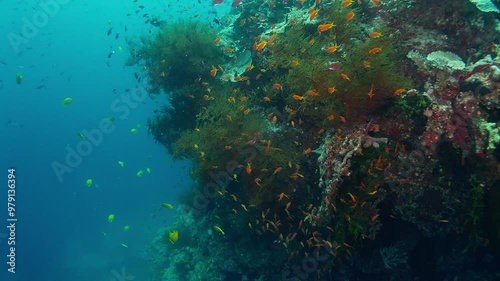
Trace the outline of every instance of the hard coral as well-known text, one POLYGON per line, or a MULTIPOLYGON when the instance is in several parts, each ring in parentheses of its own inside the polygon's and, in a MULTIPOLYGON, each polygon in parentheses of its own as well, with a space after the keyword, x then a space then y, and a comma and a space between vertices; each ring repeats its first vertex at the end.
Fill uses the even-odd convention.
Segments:
POLYGON ((376 138, 369 135, 367 129, 371 124, 366 128, 359 126, 355 127, 345 132, 344 137, 337 136, 332 134, 327 135, 324 143, 320 146, 316 152, 321 153, 318 159, 320 174, 320 179, 319 186, 323 189, 322 194, 322 198, 328 198, 328 200, 323 200, 321 206, 319 207, 317 217, 320 222, 331 216, 332 208, 330 202, 334 202, 339 193, 339 189, 345 177, 349 177, 351 173, 351 159, 355 156, 361 153, 361 149, 371 147, 378 148, 383 143, 387 143, 388 138, 376 138))
MULTIPOLYGON (((441 86, 435 89, 431 88, 426 93, 427 97, 431 100, 432 104, 424 111, 424 115, 428 118, 427 123, 426 130, 421 137, 421 143, 427 150, 427 154, 435 154, 437 145, 445 141, 449 141, 453 144, 455 148, 460 149, 464 158, 474 153, 482 155, 488 151, 489 154, 494 148, 489 145, 484 139, 485 135, 481 129, 481 125, 488 116, 491 111, 499 108, 498 99, 500 95, 499 87, 500 83, 496 82, 490 78, 491 67, 495 67, 491 63, 486 67, 482 67, 483 63, 480 66, 476 65, 469 67, 467 71, 460 73, 457 81, 451 81, 454 83, 441 83, 441 86)), ((449 80, 454 78, 449 75, 449 80)))
POLYGON ((479 99, 470 92, 462 92, 455 96, 455 91, 446 89, 441 94, 438 90, 434 96, 439 100, 439 104, 434 104, 429 107, 426 112, 428 118, 427 125, 427 129, 421 137, 421 144, 427 148, 428 154, 433 154, 436 150, 438 144, 444 140, 452 142, 454 146, 462 151, 463 158, 468 156, 472 151, 474 136, 477 131, 472 127, 473 123, 473 119, 480 116, 478 105, 479 99), (453 93, 451 96, 449 93, 453 93))

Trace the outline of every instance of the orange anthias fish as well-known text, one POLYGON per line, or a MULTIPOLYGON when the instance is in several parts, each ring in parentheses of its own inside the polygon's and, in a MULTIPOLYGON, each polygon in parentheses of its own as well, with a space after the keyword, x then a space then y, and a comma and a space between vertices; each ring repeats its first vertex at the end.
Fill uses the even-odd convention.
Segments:
POLYGON ((373 85, 372 83, 371 88, 368 94, 367 94, 370 100, 371 99, 372 99, 374 95, 373 92, 373 85))
POLYGON ((261 41, 261 42, 257 44, 256 42, 254 45, 254 49, 258 51, 261 51, 267 44, 267 42, 265 41, 261 41))
POLYGON ((268 42, 267 41, 267 46, 270 47, 272 47, 274 43, 275 37, 276 39, 276 34, 272 34, 274 35, 271 35, 268 42))
POLYGON ((214 40, 214 44, 216 45, 220 42, 221 38, 219 37, 214 40))
POLYGON ((371 0, 371 2, 372 2, 374 6, 379 6, 380 4, 380 0, 371 0))
POLYGON ((342 2, 341 6, 343 7, 347 7, 351 5, 352 5, 353 1, 354 0, 346 0, 342 2))
POLYGON ((279 167, 275 169, 272 175, 274 175, 282 171, 283 168, 281 167, 279 167))
POLYGON ((307 90, 307 94, 311 96, 319 96, 319 93, 313 90, 309 90, 308 92, 307 90))
POLYGON ((273 89, 278 89, 282 91, 283 91, 283 88, 281 84, 277 83, 276 83, 274 84, 273 85, 273 89))
POLYGON ((348 21, 352 20, 355 15, 356 14, 352 11, 350 12, 346 15, 346 21, 348 21))
POLYGON ((328 30, 335 26, 333 23, 329 23, 331 24, 322 24, 318 26, 318 30, 321 32, 327 31, 328 30))
POLYGON ((373 31, 375 32, 371 32, 370 35, 371 38, 378 38, 384 35, 381 34, 383 33, 377 32, 373 31))
POLYGON ((319 9, 310 9, 308 12, 310 16, 309 18, 311 22, 314 19, 319 11, 319 9))
POLYGON ((343 73, 341 73, 340 76, 344 79, 350 81, 350 78, 348 77, 349 76, 343 73))
POLYGON ((337 51, 337 49, 341 46, 335 45, 333 46, 331 46, 327 48, 327 52, 329 53, 333 53, 337 51))
POLYGON ((216 67, 212 66, 212 69, 210 71, 210 75, 213 77, 215 77, 217 73, 218 69, 216 67))
POLYGON ((304 99, 303 96, 297 95, 293 95, 292 98, 296 100, 303 100, 304 99))
POLYGON ((377 47, 372 49, 369 51, 369 54, 375 54, 383 50, 382 49, 382 48, 377 47))
POLYGON ((395 96, 397 96, 401 94, 402 92, 407 91, 405 89, 401 88, 399 89, 397 89, 394 93, 395 96))

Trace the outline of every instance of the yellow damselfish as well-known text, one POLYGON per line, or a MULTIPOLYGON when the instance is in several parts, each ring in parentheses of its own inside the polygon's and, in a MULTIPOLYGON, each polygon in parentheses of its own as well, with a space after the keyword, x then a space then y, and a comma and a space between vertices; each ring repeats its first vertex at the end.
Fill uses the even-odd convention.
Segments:
POLYGON ((174 244, 178 239, 178 231, 176 230, 169 233, 169 239, 172 244, 174 244))
POLYGON ((145 171, 141 170, 137 172, 137 176, 140 177, 145 173, 143 172, 145 171))
POLYGON ((171 204, 167 203, 162 203, 161 206, 165 208, 170 209, 174 208, 175 207, 171 204))
POLYGON ((115 215, 114 214, 110 214, 108 217, 108 221, 111 222, 113 222, 115 217, 115 215))
POLYGON ((88 187, 89 187, 93 184, 93 180, 91 179, 87 179, 85 183, 87 186, 88 187))
POLYGON ((225 235, 225 232, 218 226, 214 226, 214 229, 219 232, 223 235, 225 235))
POLYGON ((124 162, 122 161, 118 161, 118 163, 122 168, 124 166, 124 162))
POLYGON ((65 98, 62 102, 63 105, 68 105, 72 103, 72 98, 66 97, 68 98, 65 98))

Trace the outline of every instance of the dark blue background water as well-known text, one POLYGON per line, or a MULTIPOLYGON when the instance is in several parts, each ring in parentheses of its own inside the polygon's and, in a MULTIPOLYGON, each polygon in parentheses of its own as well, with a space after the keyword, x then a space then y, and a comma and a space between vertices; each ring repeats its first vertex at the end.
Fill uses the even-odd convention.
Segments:
POLYGON ((0 280, 122 280, 115 274, 122 274, 123 270, 141 280, 146 280, 150 269, 145 247, 160 227, 170 225, 175 211, 159 207, 161 202, 176 204, 179 194, 191 185, 189 162, 172 161, 166 151, 154 142, 147 132, 146 121, 159 106, 167 102, 166 96, 153 100, 147 98, 137 104, 122 121, 123 112, 113 111, 112 104, 118 102, 127 89, 146 86, 136 81, 133 74, 138 71, 137 67, 125 67, 128 50, 125 38, 135 39, 156 29, 144 22, 143 13, 161 16, 169 22, 180 18, 189 19, 198 14, 197 20, 209 21, 227 11, 229 3, 213 8, 210 1, 137 1, 61 1, 57 4, 59 9, 49 16, 42 8, 41 3, 57 3, 53 1, 0 1, 0 33, 2 37, 0 48, 0 137, 0 245, 0 280), (102 141, 69 173, 65 173, 60 182, 51 165, 55 161, 65 165, 68 146, 75 150, 81 140, 77 134, 83 130, 99 129, 99 122, 110 116, 116 117, 113 133, 103 134, 102 141), (7 256, 7 168, 16 168, 16 215, 18 219, 16 231, 16 274, 8 273, 7 256), (35 30, 20 45, 12 44, 12 37, 21 35, 26 22, 33 23, 34 16, 45 13, 47 21, 37 25, 35 30), (136 172, 151 167, 151 173, 138 177, 136 172), (23 73, 22 84, 16 85, 15 73, 23 73), (62 106, 62 100, 68 97, 73 99, 72 105, 62 106), (115 219, 111 224, 106 218, 113 212, 115 219), (85 181, 93 178, 93 185, 86 188, 85 181), (129 131, 140 125, 135 136, 129 131), (106 34, 109 28, 114 28, 111 37, 106 34), (125 225, 131 226, 127 233, 122 229, 125 225), (126 166, 120 167, 116 161, 123 161, 126 166), (114 55, 108 60, 108 54, 113 51, 114 55))

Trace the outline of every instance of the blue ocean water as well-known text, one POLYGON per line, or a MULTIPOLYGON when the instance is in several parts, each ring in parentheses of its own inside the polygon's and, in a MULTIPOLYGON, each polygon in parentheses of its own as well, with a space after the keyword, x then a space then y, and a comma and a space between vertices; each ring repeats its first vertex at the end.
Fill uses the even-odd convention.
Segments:
MULTIPOLYGON (((194 5, 193 1, 91 1, 1 1, 0 33, 2 37, 0 48, 0 117, 1 135, 0 162, 1 175, 0 208, 0 280, 122 280, 121 276, 137 275, 138 280, 146 280, 148 275, 148 262, 143 250, 160 226, 168 226, 174 212, 163 208, 159 204, 165 202, 176 204, 178 195, 191 185, 189 162, 172 161, 168 153, 147 134, 146 119, 166 100, 145 98, 131 106, 126 106, 121 97, 131 94, 125 90, 144 85, 134 79, 135 68, 124 66, 128 55, 126 38, 137 39, 139 35, 147 33, 153 27, 145 22, 144 13, 159 15, 168 21, 200 15, 199 20, 212 20, 208 9, 214 9, 209 2, 194 5), (59 178, 53 167, 54 162, 66 165, 67 151, 77 150, 84 140, 79 138, 78 132, 98 130, 100 122, 111 116, 115 118, 112 132, 102 134, 102 140, 90 146, 91 151, 59 178), (9 251, 7 221, 7 170, 14 168, 16 178, 15 215, 17 219, 15 233, 15 273, 8 272, 9 251), (113 105, 128 107, 128 114, 113 109, 113 105), (61 101, 69 97, 73 102, 65 107, 61 101), (17 73, 23 75, 22 84, 16 84, 17 73), (114 222, 108 222, 108 214, 115 214, 114 222), (93 184, 87 188, 85 181, 92 178, 93 184), (135 174, 140 170, 145 172, 141 178, 135 174), (138 129, 136 135, 129 132, 133 127, 138 129), (119 166, 118 161, 124 161, 124 167, 119 166), (46 11, 43 4, 52 7, 46 11), (131 228, 124 232, 125 224, 131 228), (111 36, 106 34, 112 28, 111 36)), ((228 9, 227 5, 218 5, 219 13, 228 9)))

